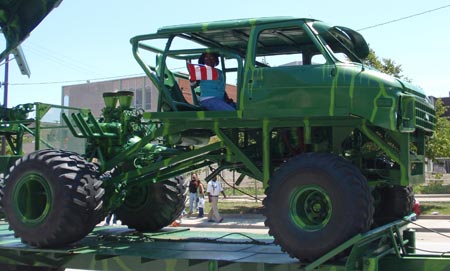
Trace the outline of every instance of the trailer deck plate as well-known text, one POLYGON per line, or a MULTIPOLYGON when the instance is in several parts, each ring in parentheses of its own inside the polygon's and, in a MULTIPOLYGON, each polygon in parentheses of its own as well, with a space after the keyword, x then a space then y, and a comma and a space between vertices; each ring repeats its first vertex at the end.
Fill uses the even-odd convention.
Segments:
POLYGON ((266 265, 293 265, 298 267, 300 264, 298 260, 281 251, 280 247, 273 243, 273 238, 265 234, 246 234, 223 232, 191 231, 187 228, 175 228, 167 227, 155 233, 140 233, 123 226, 105 227, 98 227, 84 239, 69 246, 53 249, 34 248, 21 243, 20 239, 14 237, 13 231, 8 230, 8 224, 2 224, 0 228, 0 254, 10 259, 16 253, 16 260, 25 265, 44 266, 63 266, 73 268, 102 270, 118 268, 125 270, 147 270, 147 268, 161 265, 167 267, 170 262, 177 265, 188 266, 196 265, 201 270, 204 263, 206 268, 209 264, 232 265, 249 264, 253 266, 257 265, 264 269, 266 265))

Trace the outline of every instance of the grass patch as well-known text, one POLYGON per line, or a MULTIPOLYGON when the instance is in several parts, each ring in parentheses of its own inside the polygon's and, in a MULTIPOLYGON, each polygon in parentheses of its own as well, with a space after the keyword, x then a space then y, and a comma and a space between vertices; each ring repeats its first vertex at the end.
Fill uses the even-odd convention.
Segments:
POLYGON ((248 196, 252 196, 254 197, 256 193, 259 196, 265 195, 264 190, 262 187, 257 187, 255 190, 255 187, 241 187, 237 186, 236 188, 228 187, 225 188, 224 191, 227 196, 241 196, 245 195, 248 196))
MULTIPOLYGON (((226 199, 225 200, 221 197, 219 200, 218 204, 219 212, 222 214, 261 214, 262 209, 262 205, 263 206, 261 201, 256 202, 254 201, 233 201, 226 199)), ((204 213, 206 214, 209 212, 210 208, 210 204, 209 202, 205 202, 204 213)), ((188 211, 189 208, 185 209, 188 211)))
MULTIPOLYGON (((263 207, 262 202, 247 201, 243 202, 235 202, 224 200, 223 200, 218 204, 219 210, 221 213, 232 214, 261 214, 261 211, 263 207)), ((209 203, 208 206, 209 208, 209 203)))
POLYGON ((450 203, 446 202, 421 202, 420 205, 421 211, 423 215, 432 215, 434 211, 435 212, 438 212, 439 215, 450 215, 450 203))

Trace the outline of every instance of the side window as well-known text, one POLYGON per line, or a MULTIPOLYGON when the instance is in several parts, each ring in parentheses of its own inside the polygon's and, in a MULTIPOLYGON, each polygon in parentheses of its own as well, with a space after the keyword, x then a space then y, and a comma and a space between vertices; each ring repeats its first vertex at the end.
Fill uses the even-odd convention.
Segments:
POLYGON ((325 57, 321 54, 316 54, 311 57, 311 63, 312 65, 316 65, 325 64, 326 62, 326 61, 325 57))
POLYGON ((235 102, 237 102, 238 98, 237 90, 240 86, 239 79, 239 70, 243 68, 239 66, 239 61, 237 58, 231 57, 229 58, 224 58, 225 64, 225 68, 224 73, 226 77, 226 90, 228 97, 234 101, 235 102))
POLYGON ((303 28, 299 26, 292 26, 288 27, 282 27, 262 30, 258 36, 255 63, 256 67, 272 67, 289 66, 312 65, 324 64, 326 60, 317 48, 303 28))

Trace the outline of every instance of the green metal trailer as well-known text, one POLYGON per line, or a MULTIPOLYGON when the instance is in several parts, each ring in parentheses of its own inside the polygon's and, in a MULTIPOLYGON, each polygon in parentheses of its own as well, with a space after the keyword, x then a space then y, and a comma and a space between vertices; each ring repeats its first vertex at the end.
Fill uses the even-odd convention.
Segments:
POLYGON ((401 271, 428 270, 439 271, 450 270, 450 255, 422 255, 415 252, 415 231, 407 228, 408 221, 412 217, 406 217, 402 220, 396 221, 362 234, 358 234, 341 245, 313 262, 302 262, 281 251, 280 247, 274 244, 273 238, 266 234, 235 233, 211 231, 191 231, 187 228, 179 227, 174 228, 168 227, 153 233, 142 233, 126 227, 98 227, 86 237, 78 242, 64 247, 49 249, 38 249, 23 244, 5 224, 0 225, 0 268, 4 271, 10 270, 47 271, 69 268, 86 270, 125 271, 163 270, 170 271, 205 270, 209 271, 222 270, 281 270, 363 271, 383 271, 392 270, 401 271), (345 251, 349 251, 346 258, 335 257, 345 251))

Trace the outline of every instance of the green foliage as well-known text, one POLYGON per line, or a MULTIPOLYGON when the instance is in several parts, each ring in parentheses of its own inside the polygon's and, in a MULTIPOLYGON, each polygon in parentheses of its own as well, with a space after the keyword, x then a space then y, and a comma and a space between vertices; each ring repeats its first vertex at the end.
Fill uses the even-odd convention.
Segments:
POLYGON ((411 81, 408 78, 401 75, 402 71, 402 69, 401 65, 397 65, 392 59, 384 58, 380 60, 379 58, 372 49, 369 49, 369 54, 365 61, 365 63, 377 69, 382 72, 393 76, 399 78, 401 78, 407 81, 411 81))
MULTIPOLYGON (((6 142, 5 147, 6 145, 5 151, 6 149, 6 155, 12 155, 12 152, 10 147, 6 142)), ((3 144, 1 137, 0 139, 0 151, 2 148, 2 142, 3 144)))
POLYGON ((443 116, 448 108, 440 99, 437 99, 435 104, 436 112, 436 126, 434 135, 427 141, 426 146, 426 156, 431 159, 435 160, 435 158, 440 157, 450 157, 450 122, 447 118, 443 116))
POLYGON ((444 185, 442 180, 437 180, 439 181, 431 181, 427 184, 415 186, 413 189, 415 194, 450 194, 450 185, 444 185))
MULTIPOLYGON (((23 140, 23 144, 30 143, 34 140, 34 137, 30 135, 24 135, 23 140)), ((10 146, 9 145, 5 139, 5 143, 6 155, 13 155, 13 153, 10 146)), ((0 136, 0 151, 2 148, 2 140, 0 136)))
POLYGON ((445 176, 444 175, 443 173, 438 172, 436 173, 432 173, 433 180, 434 179, 441 179, 445 176))

